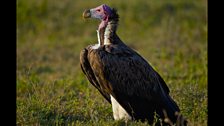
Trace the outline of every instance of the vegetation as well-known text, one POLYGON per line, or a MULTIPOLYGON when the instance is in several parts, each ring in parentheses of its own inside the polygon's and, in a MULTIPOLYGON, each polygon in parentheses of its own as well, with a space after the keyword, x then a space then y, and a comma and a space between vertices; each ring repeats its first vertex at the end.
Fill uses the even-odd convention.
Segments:
MULTIPOLYGON (((96 7, 104 3, 116 8, 120 16, 120 21, 118 29, 118 34, 123 41, 128 45, 139 52, 144 57, 148 60, 164 79, 171 91, 171 95, 180 107, 183 115, 188 119, 191 125, 198 126, 203 126, 207 125, 207 44, 207 1, 203 0, 169 0, 163 1, 149 0, 151 1, 135 0, 92 1, 72 0, 17 0, 17 86, 16 121, 17 125, 66 125, 68 124, 77 126, 86 125, 112 125, 119 126, 125 123, 121 121, 113 121, 111 106, 87 80, 81 70, 79 63, 79 53, 86 46, 97 42, 96 30, 100 21, 94 20, 82 20, 82 13, 84 9, 96 7)), ((144 126, 148 123, 136 122, 127 122, 131 126, 144 126)))

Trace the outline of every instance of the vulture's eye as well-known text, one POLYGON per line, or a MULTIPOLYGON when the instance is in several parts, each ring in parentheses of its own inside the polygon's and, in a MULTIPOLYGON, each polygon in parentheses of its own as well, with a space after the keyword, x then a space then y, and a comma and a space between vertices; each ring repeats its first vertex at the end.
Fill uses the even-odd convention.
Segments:
POLYGON ((97 9, 99 10, 95 10, 98 12, 100 12, 100 9, 97 9))

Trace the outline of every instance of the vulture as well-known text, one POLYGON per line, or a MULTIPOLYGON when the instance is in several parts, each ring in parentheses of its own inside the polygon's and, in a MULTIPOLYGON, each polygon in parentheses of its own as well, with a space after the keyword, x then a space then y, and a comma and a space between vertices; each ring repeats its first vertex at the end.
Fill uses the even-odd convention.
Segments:
POLYGON ((97 32, 98 44, 89 45, 80 52, 80 62, 81 68, 86 77, 89 81, 102 95, 112 106, 114 120, 122 120, 129 121, 127 120, 147 121, 150 125, 155 121, 155 117, 160 119, 159 124, 165 125, 180 124, 186 125, 186 120, 181 120, 178 122, 180 110, 178 106, 169 94, 170 91, 165 82, 162 78, 144 58, 134 50, 127 46, 119 37, 116 33, 117 28, 119 19, 119 16, 116 9, 110 7, 104 4, 92 9, 86 9, 83 13, 83 18, 93 18, 98 19, 101 21, 98 27, 97 32))

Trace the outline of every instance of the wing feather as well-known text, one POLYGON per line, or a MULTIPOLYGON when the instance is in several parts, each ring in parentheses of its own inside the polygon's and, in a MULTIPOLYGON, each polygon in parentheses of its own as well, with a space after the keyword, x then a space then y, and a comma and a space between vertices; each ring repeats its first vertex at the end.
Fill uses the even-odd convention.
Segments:
MULTIPOLYGON (((97 79, 103 83, 100 83, 102 87, 112 87, 107 90, 111 92, 109 93, 113 93, 113 91, 122 92, 131 96, 131 95, 135 95, 149 98, 153 95, 151 94, 158 92, 158 90, 161 90, 159 84, 163 87, 165 87, 165 90, 169 90, 165 83, 156 71, 139 55, 135 52, 127 48, 125 49, 121 49, 117 52, 115 48, 113 48, 113 51, 108 52, 109 45, 96 50, 92 50, 92 51, 89 56, 90 63, 95 74, 97 79), (122 53, 122 50, 126 50, 124 51, 122 53), (115 53, 118 52, 120 53, 115 53), (108 84, 103 84, 106 83, 108 84)), ((165 92, 168 93, 168 91, 165 92)))
POLYGON ((109 103, 111 103, 110 96, 110 95, 101 88, 100 89, 100 85, 96 78, 96 74, 95 76, 94 73, 89 63, 88 57, 89 49, 90 49, 88 46, 87 48, 83 49, 80 54, 80 65, 82 70, 86 76, 87 78, 93 86, 97 88, 98 90, 104 97, 109 103))
POLYGON ((94 76, 97 83, 97 89, 107 95, 112 95, 129 114, 135 119, 147 119, 148 121, 152 121, 154 117, 154 112, 157 111, 163 116, 162 110, 163 108, 169 111, 170 115, 175 120, 174 112, 179 110, 178 106, 175 103, 169 96, 169 90, 165 82, 157 72, 150 66, 148 62, 137 53, 128 47, 124 45, 104 45, 97 49, 90 49, 87 57, 92 70, 94 76))

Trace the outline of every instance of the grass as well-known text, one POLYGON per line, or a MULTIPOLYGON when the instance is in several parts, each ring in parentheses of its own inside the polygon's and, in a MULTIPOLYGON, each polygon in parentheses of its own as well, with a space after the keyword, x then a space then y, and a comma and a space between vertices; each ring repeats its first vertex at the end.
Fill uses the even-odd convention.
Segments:
MULTIPOLYGON (((36 1, 32 0, 17 0, 17 82, 16 125, 73 125, 77 126, 86 125, 115 125, 117 126, 124 125, 122 121, 113 121, 111 106, 86 79, 79 65, 79 54, 82 49, 90 44, 96 43, 97 40, 95 31, 99 22, 95 20, 90 20, 84 21, 81 16, 84 9, 88 8, 92 8, 104 3, 110 6, 117 8, 120 15, 120 21, 118 29, 118 34, 125 43, 137 51, 151 63, 164 79, 171 91, 171 95, 180 107, 183 114, 190 122, 191 125, 198 126, 203 126, 207 125, 207 44, 207 2, 204 0, 193 1, 195 0, 181 0, 153 1, 133 0, 123 1, 117 0, 100 2, 96 1, 66 0, 62 1, 58 0, 40 0, 36 1)), ((143 126, 147 125, 146 123, 136 122, 129 122, 128 125, 133 126, 143 126)))

